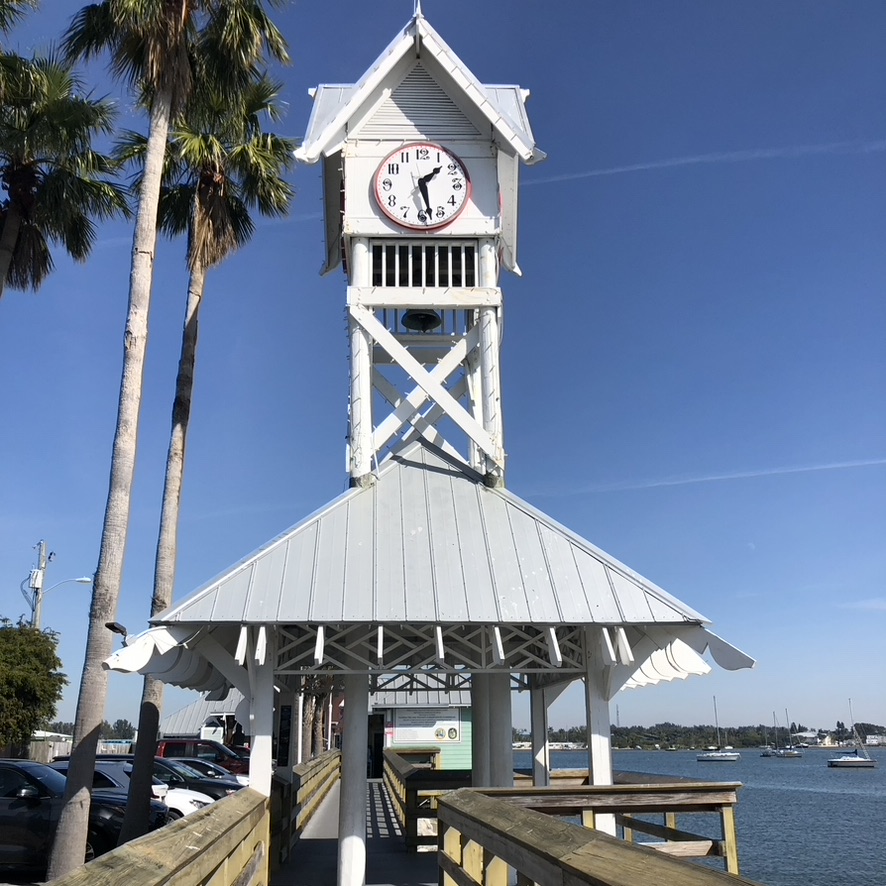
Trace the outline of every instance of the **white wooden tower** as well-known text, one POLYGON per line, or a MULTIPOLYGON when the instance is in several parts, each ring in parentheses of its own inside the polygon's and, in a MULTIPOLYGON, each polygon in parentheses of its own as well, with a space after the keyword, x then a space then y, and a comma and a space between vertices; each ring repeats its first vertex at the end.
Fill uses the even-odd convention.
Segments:
POLYGON ((342 264, 348 280, 347 301, 350 343, 350 382, 348 468, 352 486, 372 484, 376 465, 385 453, 420 436, 476 469, 492 487, 502 484, 505 466, 499 369, 502 310, 501 269, 519 272, 516 259, 518 165, 544 159, 533 139, 524 106, 528 93, 516 86, 483 86, 425 19, 418 5, 414 17, 356 84, 318 86, 305 141, 295 156, 305 163, 323 162, 327 249, 326 272, 342 264))

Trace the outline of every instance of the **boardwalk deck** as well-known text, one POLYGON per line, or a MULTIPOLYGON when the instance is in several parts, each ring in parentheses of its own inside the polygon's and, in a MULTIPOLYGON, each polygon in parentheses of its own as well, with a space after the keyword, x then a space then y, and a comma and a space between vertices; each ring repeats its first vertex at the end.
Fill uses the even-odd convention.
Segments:
MULTIPOLYGON (((413 853, 407 852, 402 834, 389 798, 380 781, 369 781, 367 795, 367 869, 366 886, 438 886, 438 872, 436 852, 413 853)), ((289 862, 272 876, 271 886, 333 886, 336 881, 339 798, 340 782, 332 790, 308 824, 289 862)))

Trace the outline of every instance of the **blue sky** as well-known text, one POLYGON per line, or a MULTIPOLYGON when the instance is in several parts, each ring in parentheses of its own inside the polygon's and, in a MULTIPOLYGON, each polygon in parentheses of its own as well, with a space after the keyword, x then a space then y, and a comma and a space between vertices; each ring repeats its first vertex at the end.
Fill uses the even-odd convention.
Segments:
MULTIPOLYGON (((886 723, 886 544, 886 53, 886 6, 879 2, 599 2, 539 4, 522 0, 424 0, 424 13, 481 81, 527 86, 533 130, 549 160, 522 173, 519 261, 525 276, 506 275, 503 369, 508 485, 512 490, 712 619, 714 630, 758 659, 758 668, 619 694, 611 712, 621 723, 710 722, 716 693, 721 724, 770 723, 774 712, 817 727, 848 719, 848 696, 859 720, 886 723)), ((288 221, 260 224, 253 243, 208 277, 181 524, 176 600, 344 490, 347 375, 343 276, 318 277, 323 257, 319 168, 299 167, 291 176, 299 193, 288 221)), ((94 572, 97 560, 118 391, 132 232, 117 222, 103 227, 92 260, 79 266, 56 254, 57 270, 37 295, 8 291, 0 304, 0 612, 13 619, 26 609, 19 593, 43 537, 56 553, 47 584, 94 572)), ((146 626, 171 402, 186 284, 182 243, 161 241, 157 261, 137 472, 119 620, 133 632, 146 626)), ((310 114, 309 86, 356 80, 412 14, 412 0, 372 2, 304 0, 275 14, 291 45, 294 66, 281 72, 290 111, 279 131, 300 137, 310 114)), ((72 720, 89 608, 88 589, 66 583, 47 594, 43 623, 61 632, 60 653, 72 681, 58 715, 72 720)), ((47 47, 80 4, 53 0, 11 36, 20 51, 47 47)), ((139 680, 114 675, 106 717, 136 719, 139 680)), ((89 72, 97 92, 118 95, 122 126, 144 125, 98 66, 89 72)), ((555 726, 582 722, 578 693, 569 692, 552 712, 555 726)), ((168 711, 192 697, 172 691, 168 711)), ((518 701, 516 723, 529 724, 518 701)))

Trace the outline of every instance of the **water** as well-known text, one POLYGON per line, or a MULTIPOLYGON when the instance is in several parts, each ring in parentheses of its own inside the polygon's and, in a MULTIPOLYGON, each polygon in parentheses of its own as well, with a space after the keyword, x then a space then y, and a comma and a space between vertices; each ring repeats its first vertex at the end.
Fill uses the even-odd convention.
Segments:
MULTIPOLYGON (((741 761, 730 763, 697 763, 695 751, 613 751, 613 765, 616 770, 688 777, 708 781, 741 781, 736 814, 741 875, 769 886, 886 886, 886 749, 872 749, 871 755, 879 760, 879 769, 856 770, 827 768, 826 760, 834 752, 808 749, 797 759, 761 758, 757 749, 743 749, 741 761)), ((553 751, 552 768, 585 768, 587 752, 553 751)), ((531 765, 531 755, 524 751, 514 751, 514 766, 525 769, 531 765)), ((689 830, 713 833, 686 818, 685 823, 689 830)))

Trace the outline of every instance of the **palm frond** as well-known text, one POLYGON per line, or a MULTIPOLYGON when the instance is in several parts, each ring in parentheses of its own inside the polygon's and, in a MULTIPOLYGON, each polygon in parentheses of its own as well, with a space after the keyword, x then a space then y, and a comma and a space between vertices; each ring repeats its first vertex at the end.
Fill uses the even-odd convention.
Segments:
POLYGON ((27 222, 23 222, 16 242, 7 276, 6 284, 9 288, 21 291, 36 291, 53 269, 53 261, 45 237, 38 227, 27 222))
POLYGON ((36 8, 37 4, 36 0, 0 0, 0 32, 6 33, 23 18, 26 12, 36 8))

